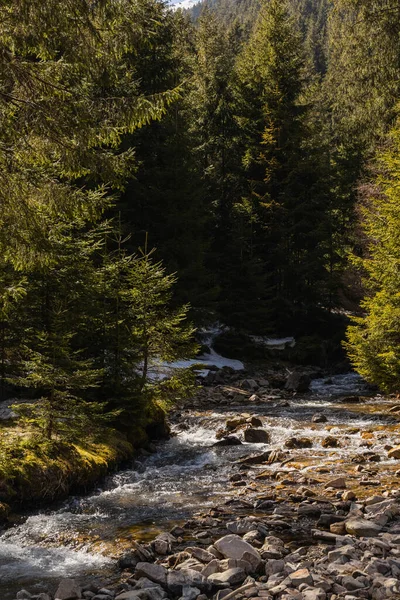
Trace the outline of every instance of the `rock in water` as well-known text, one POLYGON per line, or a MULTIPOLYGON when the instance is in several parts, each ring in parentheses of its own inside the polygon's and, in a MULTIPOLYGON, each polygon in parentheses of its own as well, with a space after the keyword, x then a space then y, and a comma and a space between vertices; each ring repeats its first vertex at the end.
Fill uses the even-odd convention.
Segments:
POLYGON ((303 392, 307 392, 311 383, 311 379, 309 375, 303 373, 297 372, 292 372, 288 377, 285 384, 285 389, 289 391, 303 392))
POLYGON ((213 448, 214 447, 235 446, 240 445, 243 443, 235 436, 228 436, 213 444, 213 448))
POLYGON ((391 449, 388 453, 388 458, 393 459, 400 459, 400 446, 398 446, 396 447, 391 449))
POLYGON ((244 440, 249 443, 268 443, 270 439, 268 432, 263 429, 250 428, 244 431, 244 440))
POLYGON ((327 422, 327 417, 324 415, 320 413, 317 413, 313 415, 312 420, 313 423, 323 423, 327 422))

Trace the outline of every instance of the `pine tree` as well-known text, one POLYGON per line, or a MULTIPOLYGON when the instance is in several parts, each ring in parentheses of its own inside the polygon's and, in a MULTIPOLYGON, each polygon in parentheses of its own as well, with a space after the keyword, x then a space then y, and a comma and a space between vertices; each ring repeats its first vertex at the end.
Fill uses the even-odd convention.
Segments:
POLYGON ((364 197, 361 207, 363 232, 366 237, 366 248, 363 258, 354 258, 357 265, 363 269, 367 294, 362 303, 364 316, 353 318, 353 325, 348 328, 346 346, 350 358, 356 370, 368 381, 378 385, 383 391, 399 393, 400 389, 400 249, 399 245, 400 231, 400 207, 398 199, 400 180, 399 162, 400 158, 400 123, 398 119, 389 136, 389 146, 380 150, 378 154, 375 180, 369 186, 365 186, 364 197))

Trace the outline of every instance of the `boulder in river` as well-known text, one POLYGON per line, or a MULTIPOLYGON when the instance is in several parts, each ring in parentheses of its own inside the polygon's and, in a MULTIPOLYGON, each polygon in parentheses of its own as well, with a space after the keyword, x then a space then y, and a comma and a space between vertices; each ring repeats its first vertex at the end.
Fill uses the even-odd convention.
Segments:
POLYGON ((388 453, 388 458, 393 459, 400 459, 400 446, 399 446, 392 448, 388 453))
POLYGON ((268 443, 270 439, 269 433, 264 429, 260 429, 250 428, 244 431, 244 440, 249 443, 268 443))
POLYGON ((301 372, 295 371, 289 375, 286 381, 285 385, 285 389, 289 391, 302 392, 307 392, 311 383, 311 379, 309 375, 301 372))
POLYGON ((249 421, 251 426, 257 428, 262 428, 263 426, 263 422, 261 418, 257 416, 252 416, 249 421))
POLYGON ((337 437, 332 436, 328 435, 327 437, 323 439, 321 443, 322 447, 327 448, 334 448, 339 446, 339 441, 337 437))
POLYGON ((327 417, 321 413, 318 413, 314 414, 311 420, 314 423, 323 423, 327 422, 327 417))
POLYGON ((234 417, 229 419, 228 419, 225 426, 228 431, 232 431, 245 424, 246 423, 246 419, 242 417, 234 417))
POLYGON ((290 449, 311 448, 312 446, 312 440, 308 438, 304 437, 298 438, 292 437, 285 441, 285 447, 290 449))
POLYGON ((238 464, 245 465, 254 465, 261 464, 268 461, 270 457, 271 451, 267 451, 260 454, 254 454, 241 459, 238 462, 238 464))
POLYGON ((234 446, 241 445, 242 443, 238 437, 236 436, 227 436, 212 445, 215 447, 219 447, 234 446))

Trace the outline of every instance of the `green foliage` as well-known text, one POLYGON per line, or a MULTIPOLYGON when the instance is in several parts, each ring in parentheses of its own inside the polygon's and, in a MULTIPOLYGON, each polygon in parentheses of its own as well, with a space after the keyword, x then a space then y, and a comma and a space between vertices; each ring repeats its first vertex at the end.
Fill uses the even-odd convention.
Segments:
POLYGON ((160 117, 169 103, 177 98, 177 92, 167 89, 148 95, 141 93, 138 86, 136 60, 137 50, 151 39, 154 23, 143 15, 143 2, 99 2, 90 7, 79 0, 72 0, 59 11, 59 4, 53 0, 37 3, 27 0, 2 3, 0 10, 0 154, 1 207, 0 224, 3 256, 18 267, 37 262, 42 252, 45 260, 47 238, 58 219, 84 219, 92 222, 109 203, 104 185, 121 188, 133 167, 133 152, 131 147, 122 151, 121 142, 123 136, 160 117), (92 185, 84 185, 89 179, 92 185))
POLYGON ((357 371, 369 381, 378 385, 385 391, 400 392, 400 249, 399 245, 400 231, 400 208, 398 194, 400 187, 399 159, 400 155, 400 123, 398 119, 390 134, 388 146, 380 150, 377 156, 375 181, 364 189, 364 200, 361 206, 362 224, 366 242, 363 258, 354 257, 355 263, 363 269, 367 295, 361 304, 366 316, 354 318, 354 324, 348 329, 346 346, 351 360, 357 371))

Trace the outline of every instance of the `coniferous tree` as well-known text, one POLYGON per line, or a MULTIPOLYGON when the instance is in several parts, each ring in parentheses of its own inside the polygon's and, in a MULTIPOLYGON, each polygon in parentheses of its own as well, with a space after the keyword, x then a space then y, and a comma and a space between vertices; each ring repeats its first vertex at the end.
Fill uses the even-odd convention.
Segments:
POLYGON ((363 271, 367 295, 362 302, 363 316, 353 318, 353 324, 348 329, 346 346, 350 358, 355 368, 366 380, 378 385, 386 392, 400 392, 400 246, 400 207, 398 197, 398 192, 400 181, 399 162, 400 154, 400 123, 398 119, 390 134, 388 146, 380 150, 377 159, 375 180, 364 187, 360 210, 363 230, 366 240, 363 258, 354 257, 354 261, 363 271))
POLYGON ((280 319, 287 321, 291 314, 308 310, 318 302, 325 292, 324 280, 326 276, 324 242, 326 221, 324 198, 319 194, 308 192, 316 186, 316 156, 305 143, 308 135, 305 122, 307 108, 302 100, 304 60, 300 34, 295 25, 287 4, 273 0, 263 6, 251 37, 238 62, 242 101, 242 108, 239 119, 244 133, 245 147, 243 163, 248 181, 249 192, 241 203, 241 212, 247 212, 249 221, 247 251, 250 256, 257 256, 267 283, 262 301, 269 310, 269 318, 276 322, 280 319))

